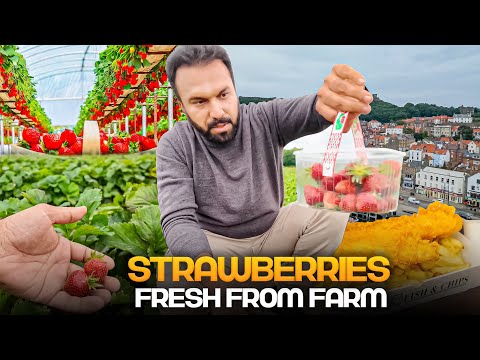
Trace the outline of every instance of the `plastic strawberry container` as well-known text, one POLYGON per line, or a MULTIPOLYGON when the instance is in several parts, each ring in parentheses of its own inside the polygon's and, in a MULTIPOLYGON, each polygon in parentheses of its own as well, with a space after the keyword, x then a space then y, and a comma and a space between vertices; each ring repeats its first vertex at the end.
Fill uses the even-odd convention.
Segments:
POLYGON ((297 201, 312 207, 328 209, 334 211, 372 213, 387 213, 396 210, 398 206, 402 166, 405 153, 387 148, 365 148, 363 144, 363 137, 359 138, 360 125, 357 121, 352 128, 355 146, 340 146, 342 135, 333 144, 332 151, 332 136, 334 124, 329 137, 329 146, 316 151, 295 151, 296 163, 296 179, 297 201), (356 135, 353 129, 358 124, 356 135))

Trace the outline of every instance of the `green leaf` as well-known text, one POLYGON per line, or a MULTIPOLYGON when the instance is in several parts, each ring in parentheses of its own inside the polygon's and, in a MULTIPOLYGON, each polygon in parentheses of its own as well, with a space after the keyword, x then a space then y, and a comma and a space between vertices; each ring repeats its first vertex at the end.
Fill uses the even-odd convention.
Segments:
POLYGON ((8 315, 13 304, 14 304, 17 299, 18 298, 14 296, 5 291, 0 289, 0 314, 3 315, 8 315))
POLYGON ((131 88, 131 84, 129 82, 128 84, 124 86, 125 91, 126 90, 129 90, 131 88))
POLYGON ((152 64, 146 59, 144 59, 143 62, 143 66, 146 67, 150 66, 152 64))
POLYGON ((29 201, 32 205, 36 205, 42 203, 48 203, 51 201, 51 197, 45 193, 45 191, 37 189, 30 189, 25 192, 22 192, 22 196, 29 201))
POLYGON ((160 212, 158 205, 149 205, 138 209, 133 215, 130 223, 134 225, 136 231, 140 238, 148 244, 152 248, 159 251, 165 247, 165 241, 161 227, 160 212))
POLYGON ((15 63, 17 63, 19 59, 17 55, 15 55, 11 57, 11 60, 15 63))
POLYGON ((113 233, 109 231, 107 227, 99 227, 87 224, 82 224, 76 228, 74 232, 71 240, 76 241, 82 236, 95 235, 112 235, 113 233))
POLYGON ((103 214, 96 214, 98 215, 94 215, 92 219, 92 225, 102 227, 108 227, 108 216, 103 214))
POLYGON ((158 190, 156 184, 152 184, 150 185, 146 185, 139 188, 133 192, 129 192, 125 200, 125 205, 128 210, 133 212, 138 208, 145 206, 154 205, 158 205, 158 190))
POLYGON ((37 304, 29 301, 23 300, 18 300, 13 307, 10 313, 12 315, 49 315, 51 310, 46 306, 44 305, 37 304))
POLYGON ((6 50, 6 55, 10 57, 14 55, 15 55, 15 49, 12 47, 8 47, 6 50))
POLYGON ((102 202, 102 191, 99 189, 88 189, 81 194, 79 199, 76 205, 77 207, 86 206, 88 210, 86 215, 82 221, 89 222, 93 214, 102 202))
POLYGON ((116 235, 107 237, 103 237, 101 241, 107 246, 127 251, 134 255, 139 256, 147 256, 147 246, 141 239, 138 235, 135 230, 135 226, 130 223, 117 223, 110 226, 116 235))
POLYGON ((142 63, 141 62, 138 58, 135 58, 132 60, 132 64, 136 70, 140 69, 142 67, 142 63))

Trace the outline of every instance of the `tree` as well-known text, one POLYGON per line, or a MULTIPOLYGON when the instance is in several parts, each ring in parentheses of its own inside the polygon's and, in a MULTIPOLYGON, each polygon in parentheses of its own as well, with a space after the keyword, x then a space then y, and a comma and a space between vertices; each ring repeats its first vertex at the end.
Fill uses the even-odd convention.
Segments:
POLYGON ((425 138, 425 134, 422 132, 418 133, 415 133, 414 135, 415 141, 418 141, 416 142, 423 140, 425 138))
POLYGON ((403 132, 405 134, 412 134, 414 132, 413 129, 409 128, 405 128, 403 132))
POLYGON ((473 129, 470 127, 463 125, 461 125, 458 130, 458 133, 463 140, 473 140, 473 129))
POLYGON ((283 155, 283 165, 286 166, 296 166, 296 161, 294 153, 296 151, 302 150, 298 148, 294 148, 292 149, 284 150, 283 155))

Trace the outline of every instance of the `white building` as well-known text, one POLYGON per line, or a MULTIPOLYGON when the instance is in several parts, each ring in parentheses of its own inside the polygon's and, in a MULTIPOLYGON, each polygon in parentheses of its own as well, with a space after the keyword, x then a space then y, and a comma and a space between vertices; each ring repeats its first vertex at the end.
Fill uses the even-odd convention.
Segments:
POLYGON ((466 179, 469 177, 467 173, 431 167, 427 167, 416 173, 415 184, 417 193, 427 195, 427 197, 443 199, 448 202, 458 203, 462 203, 466 195, 466 179))
POLYGON ((478 141, 470 141, 468 144, 468 152, 471 153, 480 153, 480 142, 478 141))
POLYGON ((478 207, 480 204, 480 173, 478 173, 474 175, 469 177, 467 181, 467 194, 466 199, 469 204, 469 205, 478 207))
POLYGON ((370 121, 369 121, 367 126, 369 127, 367 128, 374 129, 380 129, 382 127, 382 123, 376 120, 372 120, 370 121))
POLYGON ((452 119, 450 119, 450 122, 455 123, 471 123, 473 122, 473 118, 471 114, 454 114, 452 119))
POLYGON ((409 156, 409 162, 416 161, 421 162, 424 158, 426 156, 430 156, 433 160, 433 156, 435 149, 435 145, 433 144, 418 143, 414 143, 410 145, 409 156))
POLYGON ((385 131, 387 135, 391 135, 394 134, 399 135, 403 134, 403 127, 402 125, 398 125, 394 127, 387 127, 385 131))
POLYGON ((450 137, 452 132, 452 127, 449 125, 435 125, 434 127, 433 125, 432 133, 433 137, 440 137, 444 136, 446 137, 450 137))

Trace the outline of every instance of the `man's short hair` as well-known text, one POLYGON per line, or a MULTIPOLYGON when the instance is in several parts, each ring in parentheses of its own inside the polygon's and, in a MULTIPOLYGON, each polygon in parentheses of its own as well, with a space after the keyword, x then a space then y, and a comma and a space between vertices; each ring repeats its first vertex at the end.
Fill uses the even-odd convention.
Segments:
POLYGON ((224 48, 218 45, 178 45, 167 58, 166 67, 166 73, 171 86, 178 99, 180 99, 175 83, 177 70, 182 66, 206 65, 216 60, 221 60, 225 65, 229 71, 232 79, 233 85, 235 85, 231 61, 227 52, 224 48))

